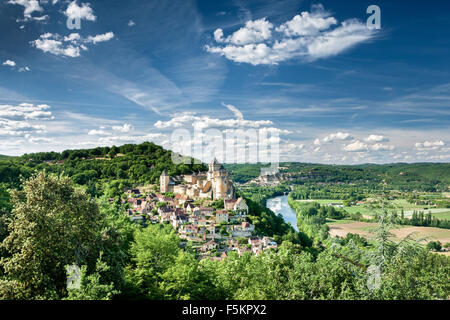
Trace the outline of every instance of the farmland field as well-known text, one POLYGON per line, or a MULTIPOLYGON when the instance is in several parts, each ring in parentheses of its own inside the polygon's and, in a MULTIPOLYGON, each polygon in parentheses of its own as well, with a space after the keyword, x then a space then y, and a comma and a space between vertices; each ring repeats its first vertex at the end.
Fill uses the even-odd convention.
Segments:
MULTIPOLYGON (((415 239, 427 238, 427 240, 439 241, 443 244, 450 242, 450 230, 428 227, 404 226, 399 226, 391 230, 391 232, 394 236, 393 240, 398 241, 410 234, 412 234, 415 239)), ((335 222, 329 223, 330 229, 330 235, 344 237, 349 233, 355 233, 366 237, 370 239, 375 235, 370 230, 378 225, 376 223, 360 222, 347 222, 349 223, 335 222)))
MULTIPOLYGON (((390 200, 386 201, 385 206, 388 211, 395 211, 399 213, 403 208, 404 212, 404 216, 410 219, 414 211, 424 211, 425 214, 431 212, 434 217, 441 219, 445 219, 450 220, 450 208, 429 208, 423 205, 415 205, 414 203, 410 203, 404 199, 398 199, 394 200, 390 200)), ((360 205, 349 206, 344 207, 344 210, 351 214, 357 213, 358 212, 362 214, 365 218, 369 218, 377 213, 381 213, 381 209, 379 204, 364 204, 360 205)), ((328 205, 329 203, 342 204, 344 200, 324 199, 314 199, 310 200, 295 200, 301 202, 316 202, 322 205, 328 205)))
POLYGON ((342 204, 343 202, 343 200, 329 199, 311 199, 309 200, 297 200, 295 201, 302 202, 316 202, 322 205, 326 205, 330 203, 333 203, 338 204, 336 203, 342 204))

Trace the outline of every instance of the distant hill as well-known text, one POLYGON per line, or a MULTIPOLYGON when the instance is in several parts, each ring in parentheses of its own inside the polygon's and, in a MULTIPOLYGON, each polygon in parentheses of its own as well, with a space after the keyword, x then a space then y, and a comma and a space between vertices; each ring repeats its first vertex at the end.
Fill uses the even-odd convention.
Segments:
POLYGON ((0 159, 10 158, 9 157, 9 156, 4 155, 0 155, 0 159))
MULTIPOLYGON (((15 187, 20 186, 20 176, 27 178, 35 171, 44 169, 49 172, 64 173, 72 177, 76 183, 88 185, 94 188, 97 182, 108 182, 114 180, 119 180, 125 184, 142 183, 158 183, 161 172, 165 170, 172 176, 193 172, 206 171, 208 167, 204 164, 193 164, 193 158, 187 158, 189 164, 174 164, 172 160, 172 152, 150 142, 146 142, 139 144, 126 144, 119 147, 100 147, 89 149, 67 150, 60 152, 46 152, 27 154, 17 157, 0 156, 0 182, 15 187)), ((437 188, 445 191, 450 184, 450 163, 420 163, 408 164, 402 163, 378 165, 374 164, 350 165, 332 165, 290 162, 284 162, 279 164, 282 180, 295 184, 312 183, 379 183, 384 180, 389 184, 391 188, 432 191, 437 188)), ((266 166, 261 164, 224 164, 225 168, 230 172, 231 179, 236 182, 245 183, 259 176, 262 168, 266 166)))
POLYGON ((44 169, 49 172, 64 173, 70 176, 76 183, 88 185, 97 189, 96 182, 109 182, 113 180, 119 180, 125 184, 144 183, 158 183, 161 172, 165 170, 172 176, 193 172, 206 171, 207 167, 203 164, 193 164, 193 158, 186 157, 188 164, 174 164, 172 160, 172 152, 150 142, 145 142, 140 144, 128 144, 117 147, 99 147, 91 149, 67 150, 60 153, 56 152, 45 152, 28 154, 18 157, 4 158, 0 159, 0 181, 16 188, 20 183, 20 176, 27 178, 35 171, 44 169))
MULTIPOLYGON (((288 181, 295 184, 302 184, 306 182, 313 183, 353 183, 357 182, 374 183, 380 183, 384 180, 389 184, 391 188, 418 190, 427 190, 432 191, 437 187, 444 190, 450 185, 450 163, 418 163, 408 164, 402 163, 390 164, 334 165, 288 162, 280 163, 280 172, 284 181, 288 181)), ((242 183, 248 182, 260 175, 261 164, 230 164, 224 166, 230 171, 230 175, 233 180, 242 183)))

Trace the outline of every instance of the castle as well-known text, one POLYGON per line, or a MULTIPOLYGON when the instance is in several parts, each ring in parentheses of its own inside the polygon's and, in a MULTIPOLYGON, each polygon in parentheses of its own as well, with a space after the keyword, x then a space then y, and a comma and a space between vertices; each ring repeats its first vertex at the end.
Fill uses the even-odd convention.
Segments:
POLYGON ((169 192, 182 195, 186 195, 191 198, 224 199, 235 199, 235 193, 233 185, 225 168, 215 158, 209 165, 209 169, 207 174, 201 173, 188 175, 184 175, 181 177, 170 177, 164 169, 160 177, 160 190, 162 193, 169 192))

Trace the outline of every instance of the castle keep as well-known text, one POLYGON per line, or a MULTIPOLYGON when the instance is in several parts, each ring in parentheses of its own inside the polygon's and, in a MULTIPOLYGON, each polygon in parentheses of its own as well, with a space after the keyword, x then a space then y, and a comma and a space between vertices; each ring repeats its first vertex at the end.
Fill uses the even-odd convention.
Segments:
POLYGON ((197 198, 220 199, 235 199, 235 194, 233 185, 225 168, 215 158, 209 165, 209 169, 207 174, 201 173, 188 175, 184 175, 181 177, 170 177, 165 170, 163 171, 160 177, 160 191, 164 193, 167 192, 172 192, 176 194, 185 195, 192 198, 199 197, 197 198))

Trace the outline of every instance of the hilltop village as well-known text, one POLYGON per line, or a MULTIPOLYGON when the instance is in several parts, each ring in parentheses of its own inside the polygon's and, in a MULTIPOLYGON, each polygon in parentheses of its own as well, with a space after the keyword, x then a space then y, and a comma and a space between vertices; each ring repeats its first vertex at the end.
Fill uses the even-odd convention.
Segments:
POLYGON ((277 248, 277 243, 269 237, 260 237, 255 235, 254 225, 247 221, 248 207, 243 197, 236 198, 236 193, 227 171, 215 158, 209 165, 209 172, 171 177, 164 170, 160 177, 159 192, 154 192, 156 188, 146 187, 127 190, 127 199, 123 201, 128 204, 128 216, 134 221, 142 221, 146 220, 152 223, 171 224, 184 243, 192 242, 200 257, 220 260, 226 257, 230 251, 237 251, 240 256, 245 252, 252 252, 257 255, 264 250, 277 248))

